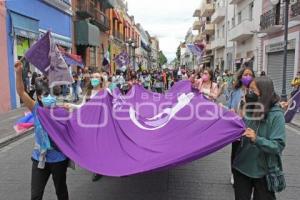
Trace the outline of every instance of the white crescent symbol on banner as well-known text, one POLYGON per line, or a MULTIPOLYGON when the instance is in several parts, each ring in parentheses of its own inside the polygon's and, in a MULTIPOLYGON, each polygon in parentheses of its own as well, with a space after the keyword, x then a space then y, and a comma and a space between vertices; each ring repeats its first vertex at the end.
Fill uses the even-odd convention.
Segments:
POLYGON ((143 122, 150 127, 145 127, 145 126, 141 124, 137 118, 137 114, 133 107, 130 107, 129 112, 130 118, 135 125, 140 128, 146 130, 156 130, 161 128, 168 124, 173 117, 182 109, 187 105, 191 102, 190 101, 194 98, 194 93, 190 93, 186 94, 183 94, 178 97, 178 101, 175 106, 171 108, 167 108, 165 109, 160 113, 151 118, 147 118, 148 121, 143 122), (165 118, 161 116, 166 115, 165 118))

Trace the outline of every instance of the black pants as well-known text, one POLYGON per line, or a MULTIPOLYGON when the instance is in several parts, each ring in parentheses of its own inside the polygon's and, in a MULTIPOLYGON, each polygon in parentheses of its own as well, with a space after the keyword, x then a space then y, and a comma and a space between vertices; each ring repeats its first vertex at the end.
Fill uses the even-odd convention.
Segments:
POLYGON ((275 194, 272 192, 268 191, 267 184, 265 177, 256 179, 246 176, 234 169, 233 170, 234 180, 234 184, 235 200, 250 200, 252 192, 254 192, 253 200, 276 200, 275 194))
POLYGON ((32 168, 31 189, 31 200, 42 200, 43 198, 44 190, 48 180, 51 174, 53 180, 56 192, 57 198, 59 200, 67 200, 69 199, 68 195, 68 191, 66 181, 66 175, 68 164, 68 160, 62 162, 54 163, 46 163, 44 169, 39 169, 38 166, 38 162, 34 160, 33 159, 32 168))
POLYGON ((232 168, 233 162, 235 158, 236 154, 241 142, 239 141, 235 141, 232 143, 231 158, 231 170, 232 168))

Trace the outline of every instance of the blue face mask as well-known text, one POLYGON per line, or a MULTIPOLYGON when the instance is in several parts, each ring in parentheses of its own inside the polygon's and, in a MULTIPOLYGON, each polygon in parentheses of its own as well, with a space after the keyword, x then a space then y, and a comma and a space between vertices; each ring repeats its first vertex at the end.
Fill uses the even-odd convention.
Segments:
POLYGON ((96 87, 100 85, 100 80, 96 78, 92 78, 91 81, 91 85, 94 87, 96 87))
POLYGON ((57 105, 56 104, 56 100, 57 102, 56 97, 54 97, 49 94, 49 95, 45 97, 44 95, 42 98, 42 103, 44 107, 49 107, 57 105))

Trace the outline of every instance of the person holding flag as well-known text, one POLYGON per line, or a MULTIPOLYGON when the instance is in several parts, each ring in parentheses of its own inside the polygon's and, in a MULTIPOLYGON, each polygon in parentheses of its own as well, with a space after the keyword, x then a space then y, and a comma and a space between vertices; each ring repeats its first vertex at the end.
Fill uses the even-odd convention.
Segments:
POLYGON ((68 164, 68 158, 57 148, 55 144, 48 135, 41 124, 37 112, 38 107, 45 107, 50 108, 56 104, 56 98, 50 94, 50 90, 46 81, 37 81, 36 79, 35 88, 37 97, 37 101, 32 100, 25 90, 23 83, 22 76, 22 72, 23 64, 19 61, 15 62, 16 80, 16 84, 17 92, 21 99, 25 105, 33 114, 35 131, 34 132, 35 145, 34 149, 32 153, 32 164, 31 187, 31 200, 41 200, 43 197, 44 190, 50 176, 51 174, 53 180, 58 200, 67 200, 69 199, 67 186, 66 181, 66 176, 68 164))

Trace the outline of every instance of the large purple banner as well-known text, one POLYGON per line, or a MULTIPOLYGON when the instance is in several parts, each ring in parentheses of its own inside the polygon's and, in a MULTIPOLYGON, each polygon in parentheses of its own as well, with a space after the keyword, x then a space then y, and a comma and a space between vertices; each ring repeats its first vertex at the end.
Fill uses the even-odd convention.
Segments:
POLYGON ((93 172, 109 176, 123 176, 135 174, 172 167, 204 157, 218 150, 240 138, 245 128, 243 120, 232 112, 220 107, 216 104, 207 100, 200 94, 193 93, 190 81, 183 81, 176 84, 164 95, 151 92, 136 84, 125 97, 116 89, 112 95, 106 90, 99 93, 90 101, 80 109, 70 113, 61 108, 53 109, 39 109, 41 123, 63 153, 82 167, 93 172))

